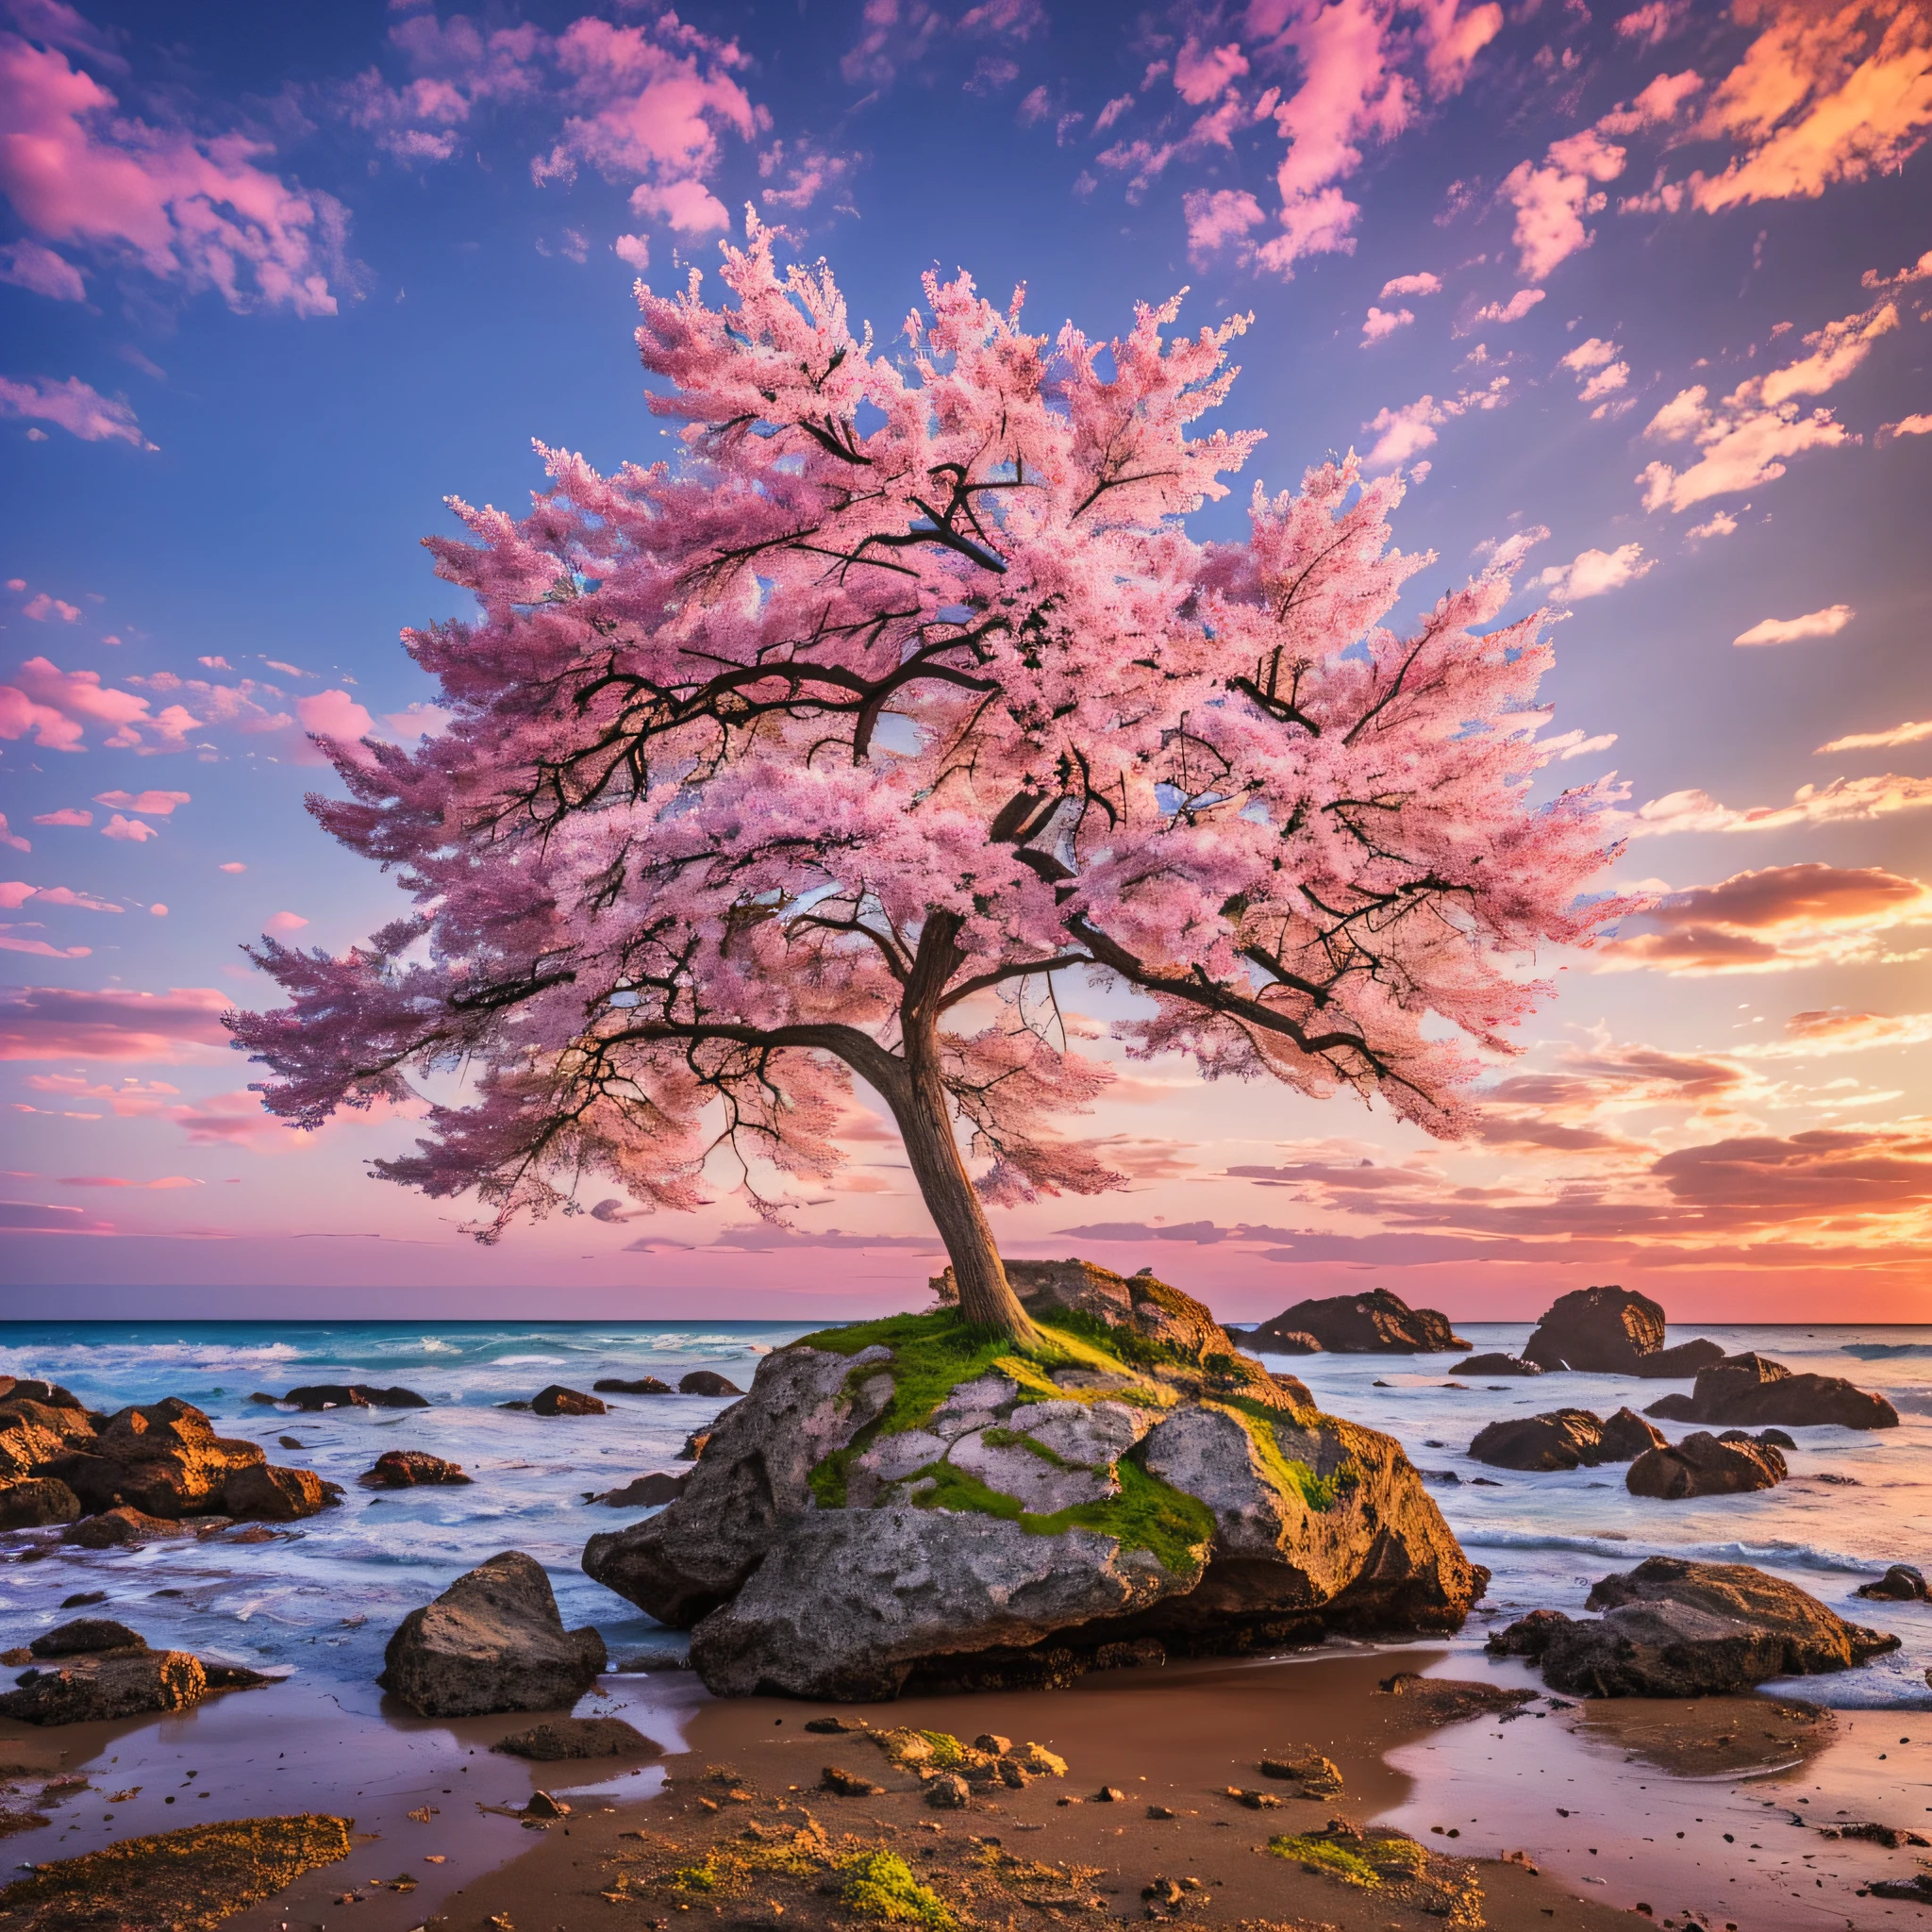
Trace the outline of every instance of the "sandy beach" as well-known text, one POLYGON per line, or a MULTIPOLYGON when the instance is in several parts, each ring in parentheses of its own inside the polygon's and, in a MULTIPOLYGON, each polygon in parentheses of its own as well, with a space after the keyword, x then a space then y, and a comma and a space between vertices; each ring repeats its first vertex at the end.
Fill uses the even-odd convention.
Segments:
MULTIPOLYGON (((735 1925, 851 1923, 823 1874, 870 1849, 895 1851, 970 1924, 1149 1919, 1371 1929, 1447 1923, 1593 1928, 1647 1909, 1657 1924, 1739 1927, 1909 1925, 1932 1908, 1861 1895, 1873 1881, 1920 1870, 1913 1847, 1823 1835, 1870 1821, 1901 1830, 1932 1817, 1932 1733, 1915 1743, 1898 1711, 1829 1713, 1783 1696, 1585 1705, 1548 1696, 1524 1668, 1445 1648, 1324 1648, 1293 1657, 1093 1673, 1066 1691, 908 1698, 879 1707, 710 1698, 686 1672, 608 1676, 579 1713, 623 1715, 663 1749, 658 1761, 531 1765, 488 1748, 528 1718, 426 1722, 366 1697, 289 1684, 228 1695, 163 1721, 42 1731, 0 1724, 10 1809, 38 1806, 52 1826, 12 1839, 16 1861, 46 1862, 181 1824, 317 1811, 353 1819, 351 1853, 221 1923, 238 1932, 301 1932, 350 1924, 370 1932, 491 1932, 665 1925, 685 1911, 735 1925), (928 1807, 921 1785, 866 1736, 806 1730, 830 1715, 848 1723, 1039 1742, 1069 1770, 946 1812, 928 1807), (1362 1887, 1269 1852, 1270 1838, 1324 1832, 1333 1821, 1405 1833, 1429 1852, 1430 1911, 1401 1883, 1362 1887), (1261 1757, 1328 1757, 1342 1790, 1316 1800, 1258 1774, 1261 1757), (820 1848, 806 1874, 741 1866, 742 1855, 805 1831, 820 1848), (538 1827, 517 1815, 540 1788, 570 1806, 569 1815, 538 1827), (819 1788, 829 1765, 883 1786, 875 1795, 841 1796, 819 1788), (701 1896, 668 1879, 708 1859, 726 1875, 701 1896), (1435 1690, 1390 1694, 1381 1685, 1418 1671, 1435 1690), (1280 1799, 1258 1810, 1227 1794, 1231 1787, 1280 1799)), ((28 1920, 0 1908, 0 1925, 135 1924, 126 1919, 28 1920)))

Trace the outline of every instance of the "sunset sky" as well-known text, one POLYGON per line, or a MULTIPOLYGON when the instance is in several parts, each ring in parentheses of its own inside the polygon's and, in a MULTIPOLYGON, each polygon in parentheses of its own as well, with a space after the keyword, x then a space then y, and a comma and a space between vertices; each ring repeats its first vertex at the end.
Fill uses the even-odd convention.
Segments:
POLYGON ((349 1119, 305 1137, 263 1114, 219 1016, 276 997, 238 949, 259 933, 341 951, 404 909, 391 883, 327 841, 302 798, 337 782, 306 732, 416 741, 441 718, 397 632, 460 609, 416 541, 452 528, 445 495, 521 509, 542 481, 533 437, 610 467, 667 452, 635 358, 633 282, 678 285, 754 208, 891 337, 934 266, 1103 336, 1185 285, 1184 327, 1251 310, 1224 425, 1268 432, 1240 491, 1192 527, 1238 534, 1251 475, 1279 491, 1332 451, 1408 475, 1397 541, 1434 554, 1407 612, 1507 552, 1523 559, 1511 619, 1542 605, 1557 642, 1546 789, 1616 773, 1627 847, 1606 885, 1658 896, 1598 950, 1538 961, 1558 989, 1491 1075, 1480 1138, 1447 1145, 1346 1099, 1321 1103, 1160 1064, 1128 1067, 1088 1122, 1128 1190, 995 1212, 1006 1250, 1151 1267, 1234 1320, 1375 1284, 1469 1320, 1525 1316, 1592 1282, 1642 1287, 1680 1320, 1932 1320, 1932 10, 1906 0, 1283 0, 1127 7, 1045 0, 492 5, 469 17, 413 0, 146 6, 0 0, 0 1314, 820 1315, 914 1307, 941 1258, 892 1135, 874 1111, 855 1113, 843 1175, 773 1230, 720 1183, 701 1214, 641 1217, 620 1203, 475 1245, 462 1210, 369 1178, 366 1160, 410 1144, 408 1118, 349 1119))

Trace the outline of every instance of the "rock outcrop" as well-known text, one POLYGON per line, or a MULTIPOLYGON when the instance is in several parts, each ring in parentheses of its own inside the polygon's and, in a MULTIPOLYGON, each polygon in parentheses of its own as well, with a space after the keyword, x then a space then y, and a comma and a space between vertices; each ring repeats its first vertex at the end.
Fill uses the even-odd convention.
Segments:
POLYGON ((150 1649, 141 1634, 115 1620, 82 1618, 40 1634, 28 1647, 36 1664, 20 1676, 17 1689, 0 1696, 0 1715, 40 1726, 115 1720, 182 1709, 198 1703, 212 1690, 261 1686, 273 1681, 254 1672, 231 1666, 208 1665, 186 1652, 150 1649))
POLYGON ((373 1467, 359 1480, 364 1486, 392 1489, 403 1489, 419 1486, 468 1486, 475 1481, 459 1465, 425 1452, 410 1450, 391 1450, 378 1457, 373 1467))
POLYGON ((0 1484, 0 1531, 47 1526, 75 1522, 83 1511, 78 1498, 67 1484, 51 1477, 33 1477, 0 1484))
POLYGON ((1493 1352, 1472 1356, 1453 1365, 1449 1372, 1452 1375, 1517 1376, 1535 1376, 1546 1372, 1536 1362, 1502 1352, 1493 1352))
POLYGON ((1626 1474, 1625 1486, 1632 1495, 1659 1500, 1687 1500, 1714 1495, 1736 1494, 1770 1489, 1785 1481, 1788 1472, 1781 1450, 1744 1439, 1721 1439, 1707 1432, 1694 1432, 1676 1444, 1655 1447, 1638 1457, 1626 1474))
POLYGON ((1589 1410, 1568 1408, 1524 1417, 1503 1419, 1489 1424, 1473 1440, 1468 1453, 1474 1459, 1492 1466, 1525 1472, 1550 1472, 1633 1459, 1663 1443, 1662 1433, 1625 1407, 1606 1421, 1589 1410))
POLYGON ((1689 1377, 1724 1355, 1719 1344, 1700 1340, 1667 1348, 1665 1312, 1658 1303, 1633 1291, 1611 1286, 1574 1291, 1560 1297, 1549 1307, 1521 1353, 1545 1370, 1627 1374, 1658 1378, 1689 1377))
POLYGON ((1898 1426, 1898 1411, 1885 1396, 1860 1390, 1844 1378, 1809 1373, 1794 1374, 1784 1365, 1752 1352, 1725 1357, 1698 1371, 1692 1394, 1671 1394, 1646 1407, 1645 1414, 1662 1419, 1748 1428, 1774 1424, 1789 1426, 1834 1425, 1865 1430, 1898 1426))
POLYGON ((1491 1654, 1524 1656, 1537 1661, 1551 1688, 1576 1694, 1673 1697, 1737 1693, 1774 1677, 1840 1671, 1898 1647, 1898 1638, 1845 1621, 1808 1594, 1751 1566, 1652 1557, 1631 1571, 1603 1577, 1591 1591, 1586 1607, 1607 1612, 1595 1620, 1574 1620, 1553 1610, 1538 1610, 1488 1640, 1491 1654))
POLYGON ((424 1408, 431 1406, 427 1399, 415 1391, 399 1386, 382 1390, 370 1385, 308 1385, 291 1389, 279 1402, 308 1411, 317 1411, 331 1407, 424 1408))
POLYGON ((585 1571, 670 1625, 692 1628, 691 1661, 714 1691, 856 1699, 890 1698, 909 1681, 971 1685, 1058 1681, 1086 1661, 1154 1643, 1165 1651, 1232 1650, 1331 1629, 1455 1629, 1488 1579, 1464 1557, 1399 1446, 1387 1437, 1318 1414, 1301 1386, 1234 1352, 1207 1308, 1149 1275, 1126 1278, 1077 1262, 1009 1265, 1009 1274, 1045 1338, 1025 1355, 973 1334, 948 1311, 830 1330, 763 1357, 749 1394, 721 1414, 680 1495, 652 1519, 589 1541, 585 1571))
POLYGON ((601 1415, 608 1412, 608 1406, 596 1396, 558 1385, 549 1385, 532 1399, 528 1406, 532 1412, 544 1416, 581 1416, 601 1415))
POLYGON ((508 1735, 491 1747, 492 1751, 534 1761, 547 1762, 611 1757, 658 1757, 660 1748, 627 1722, 611 1716, 582 1719, 566 1717, 549 1720, 524 1731, 508 1735))
POLYGON ((331 1501, 332 1489, 310 1472, 268 1465, 263 1448, 249 1441, 219 1437, 206 1412, 175 1398, 125 1407, 108 1417, 90 1414, 68 1391, 41 1382, 12 1381, 0 1395, 0 1528, 70 1524, 67 1540, 102 1546, 132 1540, 110 1518, 125 1515, 142 1522, 258 1516, 280 1522, 314 1513, 331 1501), (95 1522, 104 1525, 96 1539, 89 1528, 95 1522))
POLYGON ((1323 1352, 1387 1354, 1432 1353, 1471 1346, 1466 1340, 1456 1335, 1447 1318, 1436 1310, 1412 1308, 1391 1291, 1378 1289, 1363 1293, 1300 1302, 1251 1332, 1251 1345, 1265 1352, 1275 1348, 1274 1337, 1297 1335, 1312 1338, 1323 1352))
POLYGON ((1882 1577, 1859 1586, 1855 1592, 1859 1598, 1888 1601, 1926 1601, 1928 1596, 1927 1581, 1923 1572, 1911 1565, 1894 1564, 1890 1567, 1882 1577))
POLYGON ((677 1386, 679 1393, 710 1397, 740 1396, 745 1392, 724 1376, 715 1372, 704 1370, 695 1370, 684 1374, 677 1386))
POLYGON ((636 1477, 627 1485, 602 1492, 585 1492, 585 1501, 620 1507, 660 1507, 674 1500, 682 1493, 690 1473, 673 1474, 656 1472, 636 1477))
POLYGON ((567 1709, 593 1683, 608 1660, 604 1641, 592 1627, 565 1631, 548 1578, 534 1558, 515 1550, 501 1553, 457 1579, 440 1597, 406 1617, 387 1644, 381 1686, 425 1716, 448 1717, 521 1710, 567 1709))

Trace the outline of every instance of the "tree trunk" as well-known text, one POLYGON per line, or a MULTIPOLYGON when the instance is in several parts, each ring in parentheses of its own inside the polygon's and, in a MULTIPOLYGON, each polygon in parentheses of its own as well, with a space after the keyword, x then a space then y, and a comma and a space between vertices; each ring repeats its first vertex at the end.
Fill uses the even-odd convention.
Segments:
POLYGON ((914 1176, 952 1262, 962 1317, 976 1327, 1005 1332, 1023 1344, 1038 1343, 1040 1335, 1009 1285, 986 1215, 966 1172, 954 1134, 946 1094, 939 1074, 934 1040, 908 1040, 902 1076, 885 1095, 895 1116, 914 1176))

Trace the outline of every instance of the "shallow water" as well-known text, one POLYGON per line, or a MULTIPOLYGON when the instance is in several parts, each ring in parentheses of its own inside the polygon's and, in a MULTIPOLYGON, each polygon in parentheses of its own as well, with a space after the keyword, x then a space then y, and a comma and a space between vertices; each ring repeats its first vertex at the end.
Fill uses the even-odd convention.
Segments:
MULTIPOLYGON (((1430 1491, 1472 1558, 1492 1569, 1492 1585, 1462 1641, 1479 1641, 1489 1624, 1542 1606, 1577 1613, 1596 1578, 1658 1554, 1757 1565, 1805 1589, 1851 1620, 1898 1633, 1903 1648, 1858 1670, 1785 1687, 1837 1707, 1932 1705, 1924 1672, 1932 1662, 1932 1606, 1862 1601, 1852 1592, 1896 1561, 1932 1569, 1932 1344, 1924 1328, 1803 1326, 1674 1327, 1672 1342, 1705 1334, 1732 1353, 1754 1349, 1797 1371, 1839 1375, 1889 1396, 1902 1416, 1899 1428, 1866 1432, 1830 1426, 1789 1430, 1800 1446, 1785 1453, 1792 1479, 1769 1492, 1672 1503, 1632 1497, 1624 1487, 1624 1464, 1552 1474, 1522 1474, 1480 1466, 1465 1453, 1476 1431, 1494 1419, 1572 1407, 1607 1415, 1624 1405, 1637 1409, 1690 1384, 1572 1373, 1495 1382, 1446 1374, 1459 1357, 1269 1356, 1263 1359, 1304 1379, 1324 1407, 1394 1434, 1422 1471, 1453 1474, 1458 1482, 1430 1481, 1430 1491), (1824 1483, 1820 1474, 1852 1478, 1851 1484, 1824 1483), (1498 1487, 1474 1487, 1480 1475, 1498 1487)), ((1529 1324, 1457 1324, 1474 1352, 1516 1351, 1531 1333, 1529 1324)), ((1659 1423, 1673 1441, 1697 1425, 1659 1423)))
MULTIPOLYGON (((64 1596, 99 1589, 148 1639, 225 1661, 283 1667, 332 1683, 369 1684, 393 1625, 463 1571, 504 1547, 523 1548, 546 1566, 568 1624, 594 1623, 618 1658, 684 1643, 581 1574, 584 1539, 648 1513, 585 1505, 582 1495, 676 1463, 675 1452, 725 1401, 694 1397, 611 1397, 606 1417, 543 1418, 495 1407, 555 1382, 587 1390, 599 1375, 678 1377, 693 1367, 714 1368, 746 1387, 759 1355, 816 1324, 0 1324, 0 1372, 54 1378, 103 1409, 175 1394, 208 1410, 223 1432, 263 1441, 273 1458, 311 1468, 348 1488, 348 1503, 265 1543, 168 1541, 127 1552, 56 1551, 42 1561, 0 1563, 0 1637, 14 1644, 58 1620, 64 1596), (431 1399, 430 1410, 337 1410, 304 1416, 250 1403, 250 1392, 336 1380, 406 1384, 431 1399), (459 1462, 478 1480, 471 1487, 369 1494, 354 1483, 385 1448, 420 1447, 459 1462)), ((1756 1564, 1787 1576, 1855 1620, 1899 1632, 1905 1649, 1861 1670, 1792 1687, 1835 1706, 1926 1706, 1932 1607, 1862 1602, 1851 1592, 1891 1561, 1932 1562, 1932 1344, 1924 1328, 1703 1328, 1730 1351, 1756 1348, 1797 1369, 1841 1374, 1890 1395, 1903 1415, 1897 1430, 1796 1429, 1790 1483, 1757 1495, 1672 1505, 1629 1497, 1619 1467, 1536 1475, 1484 1470, 1464 1453, 1476 1429, 1493 1418, 1570 1405, 1607 1413, 1684 1386, 1602 1375, 1558 1375, 1456 1389, 1445 1371, 1457 1356, 1271 1357, 1305 1379, 1325 1407, 1396 1434, 1420 1468, 1460 1477, 1430 1488, 1471 1556, 1494 1572, 1489 1597, 1461 1641, 1478 1643, 1489 1624, 1542 1605, 1576 1611, 1595 1578, 1658 1552, 1756 1564), (1857 1488, 1818 1482, 1820 1473, 1852 1476, 1857 1488)), ((1520 1346, 1528 1324, 1464 1324, 1475 1351, 1520 1346)), ((0 1538, 14 1552, 49 1541, 42 1532, 0 1538)))

